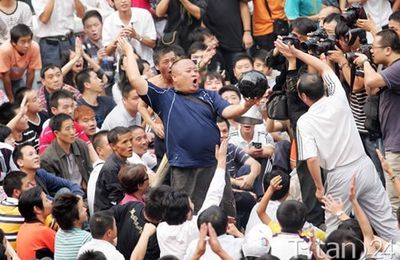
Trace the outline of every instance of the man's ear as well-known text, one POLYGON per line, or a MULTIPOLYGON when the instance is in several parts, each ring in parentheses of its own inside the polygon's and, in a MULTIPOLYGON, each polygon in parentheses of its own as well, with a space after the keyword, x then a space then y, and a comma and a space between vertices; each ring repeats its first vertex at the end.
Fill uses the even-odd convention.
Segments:
POLYGON ((14 189, 13 192, 13 197, 15 198, 19 198, 22 192, 22 191, 18 189, 14 189))
POLYGON ((23 160, 21 159, 17 159, 16 163, 19 168, 23 167, 23 160))

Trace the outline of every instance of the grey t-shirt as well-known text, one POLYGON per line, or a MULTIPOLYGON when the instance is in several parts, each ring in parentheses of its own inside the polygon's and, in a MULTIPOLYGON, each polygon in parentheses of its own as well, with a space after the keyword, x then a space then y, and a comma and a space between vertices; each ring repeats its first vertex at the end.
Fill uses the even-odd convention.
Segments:
POLYGON ((382 92, 380 96, 379 107, 379 118, 383 137, 384 145, 386 151, 396 152, 400 152, 400 115, 400 76, 399 78, 400 70, 400 60, 397 60, 390 66, 381 72, 380 73, 385 81, 388 88, 382 92))
POLYGON ((66 155, 68 166, 68 170, 70 174, 70 180, 75 183, 79 185, 81 185, 82 180, 82 176, 79 170, 79 168, 76 162, 76 158, 74 154, 70 153, 69 155, 66 155))
POLYGON ((32 30, 32 12, 28 4, 24 3, 25 2, 16 1, 16 9, 11 13, 6 13, 1 10, 0 11, 0 45, 4 42, 10 39, 10 31, 15 25, 20 24, 25 24, 31 28, 32 30))

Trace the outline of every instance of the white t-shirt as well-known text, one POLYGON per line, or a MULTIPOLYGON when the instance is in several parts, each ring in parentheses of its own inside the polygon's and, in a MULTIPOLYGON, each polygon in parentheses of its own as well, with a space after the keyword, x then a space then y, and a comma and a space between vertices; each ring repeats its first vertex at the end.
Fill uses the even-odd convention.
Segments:
POLYGON ((371 16, 374 23, 378 25, 380 27, 387 25, 388 25, 388 19, 392 12, 390 1, 386 0, 367 0, 363 5, 365 12, 371 16))
POLYGON ((10 32, 11 28, 12 28, 18 24, 24 24, 28 26, 32 29, 32 13, 30 8, 28 4, 25 3, 20 1, 16 1, 16 8, 12 13, 8 14, 4 12, 0 11, 0 45, 10 39, 10 32))
POLYGON ((112 109, 103 122, 101 130, 110 130, 118 126, 122 126, 127 127, 134 125, 140 125, 141 120, 140 113, 137 113, 135 117, 132 117, 125 108, 123 104, 121 103, 120 103, 112 109))
MULTIPOLYGON (((130 22, 137 33, 143 37, 147 37, 155 41, 157 36, 153 19, 151 15, 147 10, 140 8, 131 8, 132 14, 130 22)), ((104 47, 111 43, 125 25, 121 20, 119 16, 119 12, 115 11, 105 19, 103 29, 103 41, 104 47)), ((143 59, 150 63, 151 67, 154 65, 152 56, 153 52, 152 48, 148 47, 137 40, 132 38, 130 42, 137 54, 143 59)))
POLYGON ((271 254, 281 259, 289 259, 292 257, 300 255, 306 255, 310 259, 312 254, 309 249, 310 245, 304 238, 301 238, 298 234, 280 233, 272 237, 270 241, 271 250, 271 254))
POLYGON ((327 170, 332 170, 337 167, 347 165, 362 157, 365 153, 357 127, 355 122, 344 90, 339 79, 332 71, 323 75, 324 82, 328 89, 329 97, 323 97, 319 100, 310 106, 308 112, 302 115, 297 123, 297 136, 298 154, 299 160, 305 160, 314 157, 320 158, 320 166, 327 170))
MULTIPOLYGON (((236 238, 230 235, 223 234, 218 237, 218 240, 220 244, 222 249, 234 260, 239 260, 242 258, 241 251, 243 240, 243 238, 236 238)), ((213 252, 208 243, 206 245, 206 249, 204 255, 199 258, 202 260, 217 260, 221 259, 220 257, 213 252)), ((190 260, 196 250, 198 239, 194 239, 189 245, 184 258, 186 260, 190 260)))
POLYGON ((97 251, 101 252, 105 255, 107 260, 124 260, 124 256, 116 249, 114 245, 113 245, 107 241, 98 239, 92 239, 92 240, 84 244, 80 249, 78 253, 78 257, 82 254, 87 251, 97 251))
POLYGON ((96 186, 97 180, 99 176, 99 174, 104 164, 104 161, 102 160, 97 160, 93 165, 93 169, 91 173, 88 181, 87 190, 87 196, 89 211, 90 215, 93 215, 94 211, 94 203, 96 186))
MULTIPOLYGON (((245 233, 247 235, 253 227, 254 227, 262 223, 259 217, 258 216, 257 211, 259 204, 258 202, 252 209, 250 215, 249 214, 249 219, 246 226, 245 233)), ((276 218, 276 213, 278 208, 281 203, 282 202, 270 200, 267 207, 266 212, 271 219, 273 221, 278 222, 276 218)))
MULTIPOLYGON (((66 35, 74 31, 75 24, 74 20, 75 6, 75 1, 58 0, 54 0, 54 8, 49 20, 46 24, 42 23, 38 18, 38 27, 36 31, 36 37, 41 38, 45 37, 66 35)), ((37 17, 39 17, 43 12, 49 0, 33 0, 32 3, 37 17)))

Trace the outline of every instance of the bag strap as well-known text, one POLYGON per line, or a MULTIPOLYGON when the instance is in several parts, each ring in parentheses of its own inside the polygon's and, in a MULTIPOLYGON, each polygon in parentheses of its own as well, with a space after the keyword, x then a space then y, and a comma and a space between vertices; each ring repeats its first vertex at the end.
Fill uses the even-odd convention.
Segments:
POLYGON ((272 19, 272 16, 270 8, 268 2, 268 0, 265 0, 265 3, 267 11, 271 19, 272 19))
POLYGON ((198 104, 200 104, 206 106, 207 106, 211 113, 212 114, 215 116, 217 116, 216 112, 214 110, 211 105, 207 102, 199 98, 197 98, 191 95, 183 94, 179 92, 176 92, 185 98, 194 102, 198 104))

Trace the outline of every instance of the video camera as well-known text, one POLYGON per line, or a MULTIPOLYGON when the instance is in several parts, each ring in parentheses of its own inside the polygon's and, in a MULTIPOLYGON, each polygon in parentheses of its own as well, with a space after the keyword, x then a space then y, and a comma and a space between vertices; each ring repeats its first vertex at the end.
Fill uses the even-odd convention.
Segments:
POLYGON ((357 4, 352 4, 342 15, 346 23, 349 27, 353 27, 353 26, 357 21, 359 19, 367 19, 367 15, 364 9, 361 5, 357 4))
POLYGON ((353 64, 354 61, 357 57, 356 53, 361 53, 365 55, 371 60, 372 57, 371 54, 372 45, 370 44, 366 44, 362 45, 358 48, 356 52, 355 52, 351 52, 345 53, 345 56, 349 64, 353 64))
POLYGON ((302 43, 301 45, 301 49, 305 51, 310 51, 312 54, 317 55, 321 55, 322 53, 326 53, 330 50, 334 50, 335 48, 336 42, 336 38, 333 36, 328 36, 326 32, 323 28, 319 28, 319 29, 307 35, 309 36, 308 40, 302 43))
POLYGON ((287 36, 283 36, 282 38, 282 42, 288 45, 292 45, 296 48, 300 48, 300 44, 301 46, 299 39, 295 36, 292 34, 290 32, 287 36))

